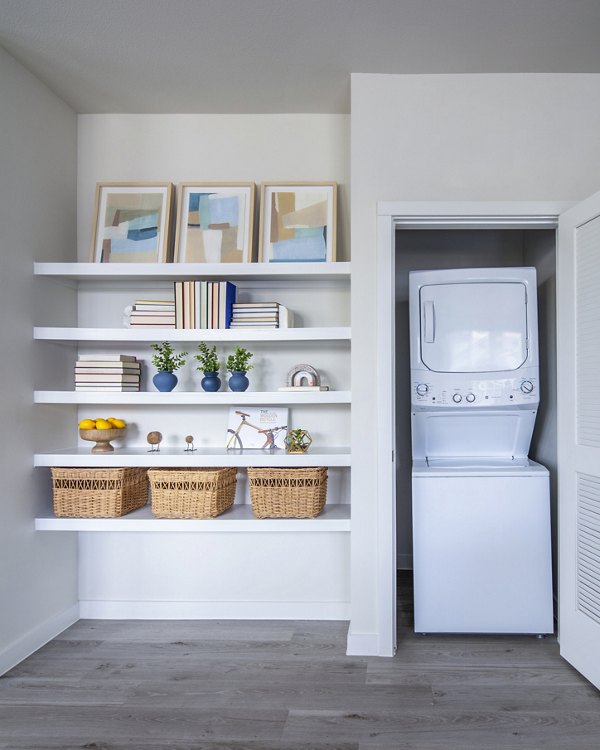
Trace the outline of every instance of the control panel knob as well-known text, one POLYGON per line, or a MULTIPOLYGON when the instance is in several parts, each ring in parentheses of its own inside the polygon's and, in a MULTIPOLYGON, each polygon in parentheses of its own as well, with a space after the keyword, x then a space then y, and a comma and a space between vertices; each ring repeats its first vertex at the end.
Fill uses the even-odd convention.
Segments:
POLYGON ((416 391, 419 396, 424 396, 428 393, 429 389, 428 385, 423 383, 421 383, 416 386, 416 391))
POLYGON ((462 395, 459 393, 455 393, 452 397, 453 401, 456 403, 460 403, 462 400, 462 395))
POLYGON ((468 403, 472 403, 474 402, 476 397, 475 396, 473 393, 468 393, 466 396, 466 400, 468 403))
POLYGON ((531 394, 534 389, 534 387, 532 382, 528 380, 524 380, 521 384, 520 387, 521 391, 526 394, 531 394))

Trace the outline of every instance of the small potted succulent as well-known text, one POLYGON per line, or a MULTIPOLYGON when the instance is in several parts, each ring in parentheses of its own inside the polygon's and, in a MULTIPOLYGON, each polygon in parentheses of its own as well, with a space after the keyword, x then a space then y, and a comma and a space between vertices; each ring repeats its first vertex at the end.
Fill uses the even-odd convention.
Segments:
POLYGON ((312 438, 307 430, 301 429, 295 429, 288 431, 285 440, 286 449, 288 453, 303 453, 307 451, 312 442, 312 438))
POLYGON ((243 347, 237 346, 234 353, 228 356, 226 364, 226 368, 231 374, 228 384, 231 391, 240 392, 245 391, 249 385, 249 381, 246 376, 246 372, 253 368, 253 365, 249 364, 249 360, 253 357, 252 353, 243 347))
POLYGON ((158 344, 154 343, 149 346, 157 352, 152 357, 152 362, 158 371, 153 378, 153 382, 158 391, 165 392, 172 391, 178 382, 177 376, 173 373, 185 364, 187 352, 183 352, 179 354, 175 354, 172 346, 169 342, 165 342, 158 344))
POLYGON ((201 381, 201 385, 204 391, 211 392, 218 392, 221 386, 221 381, 219 377, 220 363, 216 350, 216 345, 209 348, 205 342, 198 343, 199 353, 195 355, 195 359, 201 364, 196 369, 205 373, 201 381))

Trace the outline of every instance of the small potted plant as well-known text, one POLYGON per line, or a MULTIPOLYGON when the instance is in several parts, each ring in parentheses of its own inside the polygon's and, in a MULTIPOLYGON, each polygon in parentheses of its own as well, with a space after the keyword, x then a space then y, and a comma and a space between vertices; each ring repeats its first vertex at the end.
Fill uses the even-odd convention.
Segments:
POLYGON ((248 362, 254 355, 245 348, 238 346, 235 350, 234 354, 229 355, 227 359, 226 366, 227 370, 231 373, 228 384, 231 391, 240 392, 245 391, 249 385, 249 381, 245 373, 254 367, 248 362))
POLYGON ((312 438, 307 430, 301 429, 295 429, 288 431, 285 440, 286 449, 288 453, 302 453, 306 452, 312 443, 312 438))
POLYGON ((218 392, 221 386, 221 381, 219 377, 220 362, 216 350, 216 345, 209 348, 205 342, 198 343, 199 353, 195 355, 195 359, 201 364, 196 369, 204 372, 204 376, 201 381, 201 385, 205 392, 218 392))
POLYGON ((179 354, 175 354, 172 346, 169 342, 164 342, 159 344, 154 343, 149 346, 158 353, 152 356, 152 362, 158 371, 153 378, 153 382, 158 391, 165 392, 172 391, 178 382, 177 376, 173 373, 185 364, 187 352, 183 352, 179 354))

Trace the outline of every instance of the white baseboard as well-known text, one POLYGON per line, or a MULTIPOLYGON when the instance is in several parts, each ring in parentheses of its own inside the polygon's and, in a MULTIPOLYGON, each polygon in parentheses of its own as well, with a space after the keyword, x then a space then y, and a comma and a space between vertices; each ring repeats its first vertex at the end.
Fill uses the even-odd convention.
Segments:
POLYGON ((350 602, 335 602, 223 601, 198 602, 194 601, 131 601, 81 600, 79 605, 80 619, 220 619, 265 620, 273 619, 288 620, 350 620, 350 602))
POLYGON ((25 634, 0 652, 0 675, 11 669, 55 637, 79 619, 79 606, 76 604, 61 613, 50 618, 25 634))
POLYGON ((397 562, 396 566, 398 570, 412 570, 413 566, 413 558, 412 554, 406 553, 397 553, 397 562))
POLYGON ((355 633, 349 632, 347 639, 347 655, 352 656, 379 656, 379 638, 377 633, 355 633))

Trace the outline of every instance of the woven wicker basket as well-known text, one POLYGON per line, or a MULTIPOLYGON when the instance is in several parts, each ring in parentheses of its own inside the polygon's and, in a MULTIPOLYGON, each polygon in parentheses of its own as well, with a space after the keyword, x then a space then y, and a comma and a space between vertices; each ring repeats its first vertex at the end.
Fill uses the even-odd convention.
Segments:
POLYGON ((248 468, 248 474, 251 499, 254 515, 259 518, 314 518, 323 510, 326 500, 327 478, 327 467, 310 467, 308 468, 248 468))
POLYGON ((91 518, 95 517, 106 518, 123 516, 145 505, 148 500, 148 483, 146 470, 141 468, 107 468, 101 469, 52 467, 53 498, 54 512, 57 517, 91 518))
POLYGON ((148 473, 152 489, 152 511, 155 516, 162 518, 210 518, 218 516, 230 507, 234 501, 236 486, 237 468, 164 469, 150 469, 148 473))

